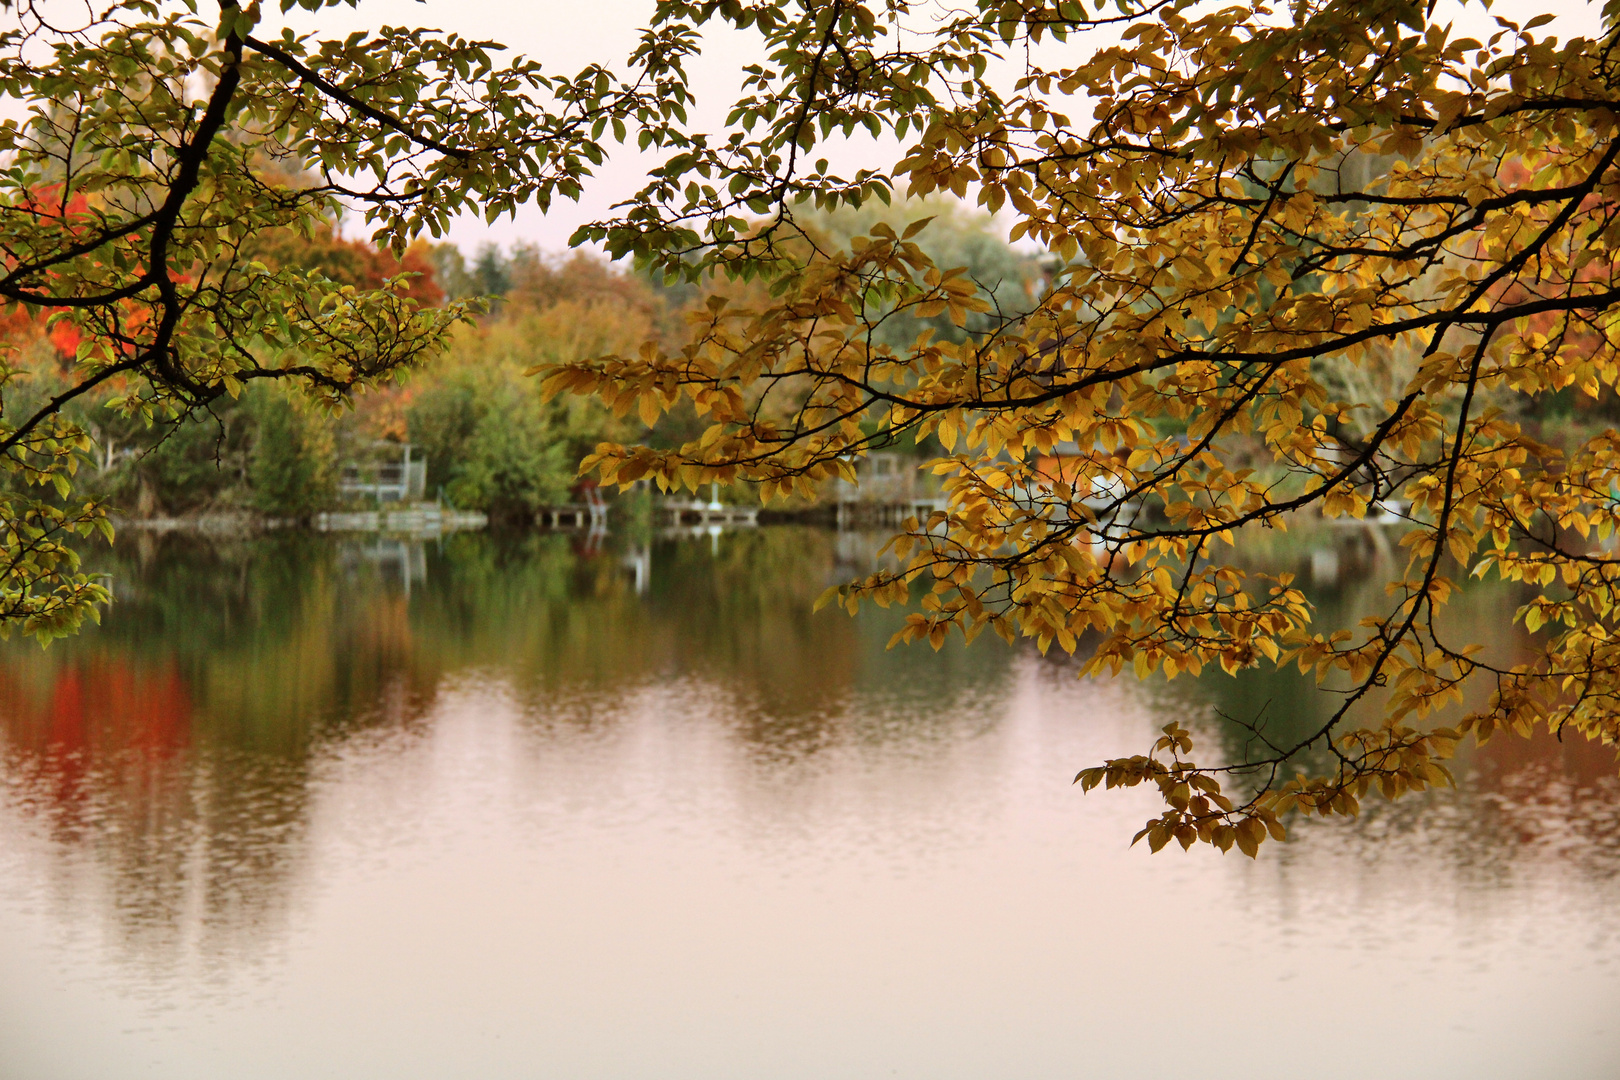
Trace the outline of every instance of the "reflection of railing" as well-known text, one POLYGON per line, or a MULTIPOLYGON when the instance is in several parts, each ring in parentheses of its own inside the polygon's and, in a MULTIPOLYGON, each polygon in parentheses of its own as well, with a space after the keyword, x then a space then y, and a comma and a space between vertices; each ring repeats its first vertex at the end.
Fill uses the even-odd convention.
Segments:
POLYGON ((409 597, 413 585, 425 583, 427 578, 426 549, 420 539, 388 538, 347 546, 343 549, 340 558, 344 563, 364 562, 376 565, 384 580, 395 580, 405 595, 409 597))
POLYGON ((488 525, 488 517, 480 512, 449 509, 434 503, 419 503, 404 508, 380 511, 317 514, 314 520, 315 530, 325 532, 370 532, 395 533, 429 537, 456 531, 482 529, 488 525))
POLYGON ((839 530, 876 525, 896 526, 910 518, 915 518, 924 523, 932 513, 946 511, 949 502, 942 496, 935 498, 915 499, 902 502, 894 501, 887 502, 875 500, 840 500, 837 504, 837 523, 839 530))
POLYGON ((663 529, 695 529, 701 532, 712 526, 724 528, 751 527, 758 526, 758 508, 721 505, 717 502, 705 502, 698 500, 670 500, 657 505, 654 512, 657 522, 663 529))
POLYGON ((651 548, 645 544, 638 544, 625 551, 620 561, 631 581, 634 592, 638 595, 644 595, 648 590, 651 578, 651 548))
POLYGON ((758 525, 758 508, 721 504, 718 483, 711 486, 711 498, 706 501, 699 498, 683 499, 662 499, 654 505, 654 521, 663 534, 680 534, 705 535, 729 528, 752 528, 758 525))

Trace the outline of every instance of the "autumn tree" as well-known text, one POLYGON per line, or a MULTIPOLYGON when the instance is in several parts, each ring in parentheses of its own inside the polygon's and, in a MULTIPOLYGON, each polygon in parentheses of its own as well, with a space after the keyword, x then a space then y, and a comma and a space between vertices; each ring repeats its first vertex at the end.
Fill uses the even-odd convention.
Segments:
MULTIPOLYGON (((431 353, 466 307, 418 308, 397 281, 366 289, 253 257, 254 238, 278 229, 308 234, 348 205, 397 253, 465 209, 490 215, 575 194, 612 139, 662 155, 644 190, 577 238, 691 284, 761 280, 700 304, 687 344, 549 365, 544 384, 656 420, 679 401, 707 420, 701 435, 678 446, 602 446, 586 463, 607 482, 751 482, 767 500, 852 471, 851 458, 897 439, 937 438, 951 507, 895 539, 905 566, 835 593, 840 604, 903 602, 919 578, 933 585, 900 637, 933 642, 986 630, 1084 654, 1088 670, 1179 673, 1269 663, 1315 671, 1339 703, 1320 728, 1236 760, 1196 760, 1189 733, 1173 725, 1147 752, 1083 770, 1082 786, 1156 784, 1167 806, 1142 832, 1152 847, 1203 840, 1253 853, 1291 808, 1350 814, 1374 787, 1392 796, 1447 780, 1442 760, 1463 737, 1544 729, 1612 744, 1620 730, 1614 633, 1617 438, 1608 428, 1560 441, 1520 424, 1524 404, 1551 393, 1614 394, 1616 10, 1593 39, 1536 37, 1542 20, 1494 24, 1476 41, 1408 1, 1302 0, 1284 10, 1163 0, 981 0, 956 8, 894 0, 662 0, 619 74, 596 64, 565 78, 453 35, 393 27, 339 39, 264 30, 260 8, 127 0, 74 26, 10 0, 20 25, 0 38, 0 89, 28 114, 0 128, 0 300, 78 334, 72 383, 26 414, 1 409, 1 625, 48 637, 72 628, 103 594, 77 572, 65 534, 99 526, 100 508, 71 499, 83 437, 61 408, 96 387, 127 381, 117 407, 156 419, 189 413, 256 380, 290 380, 330 408, 431 353), (1399 505, 1408 523, 1386 610, 1357 627, 1315 627, 1306 598, 1287 577, 1246 574, 1230 555, 1245 535, 1315 515, 1352 517, 1399 505), (1014 231, 1057 257, 1047 289, 1012 311, 959 268, 934 266, 917 239, 927 223, 877 224, 847 243, 805 227, 801 213, 946 192, 1015 217, 1014 231), (1530 656, 1504 663, 1443 629, 1439 613, 1468 573, 1521 583, 1530 656), (721 131, 690 125, 685 65, 714 27, 756 33, 764 47, 721 131), (889 340, 896 321, 943 316, 965 332, 889 340), (1326 749, 1330 768, 1290 778, 1304 754, 1326 749), (1447 715, 1478 684, 1480 707, 1447 715)), ((318 12, 327 0, 282 0, 318 12)))
POLYGON ((599 403, 582 397, 543 402, 537 386, 523 372, 543 363, 583 359, 635 347, 673 322, 666 304, 645 279, 628 274, 596 257, 577 252, 566 258, 548 258, 521 244, 507 258, 490 249, 479 257, 486 276, 503 285, 500 301, 477 325, 459 327, 446 354, 408 385, 384 395, 371 394, 365 407, 393 398, 406 435, 427 454, 429 486, 459 507, 482 510, 496 520, 531 522, 536 509, 569 501, 579 460, 603 439, 624 439, 643 429, 638 421, 615 417, 599 403))
MULTIPOLYGON (((440 236, 458 212, 497 216, 523 203, 576 197, 610 139, 634 124, 640 138, 660 143, 689 98, 677 61, 690 46, 678 35, 650 29, 624 79, 589 64, 576 74, 556 75, 521 57, 503 60, 497 45, 442 32, 395 26, 337 38, 268 27, 261 5, 123 0, 102 8, 0 0, 11 27, 0 33, 0 94, 10 104, 0 134, 0 299, 8 322, 38 323, 77 342, 64 387, 30 403, 18 384, 28 372, 0 351, 0 635, 17 629, 45 640, 73 629, 107 596, 103 588, 80 573, 70 538, 108 527, 101 506, 74 494, 74 478, 90 438, 63 410, 101 388, 117 387, 112 407, 155 424, 194 414, 258 381, 285 381, 327 409, 339 409, 362 387, 395 377, 434 352, 471 308, 467 302, 422 308, 407 275, 367 282, 369 267, 283 257, 289 236, 313 237, 347 212, 398 258, 422 234, 440 236)), ((318 13, 342 0, 282 0, 280 10, 318 13)))
POLYGON ((1611 2, 1598 35, 1561 41, 1470 7, 1478 40, 1405 0, 1301 0, 1290 5, 981 0, 958 9, 833 0, 659 4, 657 32, 695 38, 716 25, 754 29, 766 45, 723 132, 688 137, 622 215, 580 233, 665 275, 763 277, 771 298, 742 306, 719 291, 694 319, 686 346, 556 365, 541 372, 550 393, 587 393, 652 419, 684 399, 708 421, 702 435, 676 448, 605 444, 585 462, 604 482, 696 488, 714 481, 752 483, 766 500, 853 475, 852 458, 906 436, 937 435, 949 510, 909 524, 892 546, 904 562, 824 597, 844 607, 907 602, 919 579, 930 587, 897 639, 933 643, 986 631, 1084 655, 1084 671, 1179 674, 1266 664, 1311 671, 1335 702, 1325 723, 1280 743, 1259 726, 1247 756, 1199 759, 1189 731, 1173 723, 1144 751, 1083 769, 1081 787, 1155 784, 1166 805, 1138 837, 1254 852, 1292 810, 1351 815, 1374 789, 1390 798, 1450 781, 1443 761, 1464 738, 1543 730, 1613 746, 1620 735, 1619 557, 1620 433, 1604 428, 1554 440, 1520 422, 1528 407, 1555 391, 1612 397, 1617 376, 1620 222, 1620 28, 1611 2), (938 192, 974 199, 1061 260, 1050 287, 1022 311, 1001 310, 959 269, 931 265, 918 241, 924 222, 819 244, 798 211, 938 192), (1377 507, 1405 518, 1385 608, 1356 626, 1319 626, 1290 576, 1244 572, 1232 552, 1248 535, 1315 517, 1359 519, 1377 507), (1520 583, 1525 654, 1494 658, 1439 616, 1468 576, 1520 583), (983 320, 957 342, 926 334, 896 347, 880 321, 895 313, 983 320), (856 172, 828 164, 867 132, 856 172))

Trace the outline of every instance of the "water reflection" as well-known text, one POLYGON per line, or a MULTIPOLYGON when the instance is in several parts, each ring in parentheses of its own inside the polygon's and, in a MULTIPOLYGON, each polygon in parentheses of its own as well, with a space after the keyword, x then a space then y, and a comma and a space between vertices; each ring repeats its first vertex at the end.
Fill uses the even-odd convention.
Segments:
MULTIPOLYGON (((1305 842, 1276 852, 1283 866, 1325 856, 1350 866, 1371 867, 1421 851, 1426 877, 1442 870, 1481 887, 1523 873, 1547 874, 1555 862, 1581 877, 1608 883, 1620 875, 1620 792, 1613 751, 1582 740, 1561 741, 1544 734, 1530 741, 1500 737, 1479 750, 1466 746, 1453 765, 1459 787, 1392 804, 1370 799, 1359 822, 1297 820, 1294 827, 1305 842)), ((1258 737, 1286 746, 1318 731, 1340 702, 1331 679, 1322 687, 1296 670, 1260 666, 1229 678, 1213 673, 1199 680, 1155 681, 1139 687, 1156 712, 1191 716, 1200 734, 1215 746, 1214 759, 1237 760, 1251 753, 1258 737)), ((1364 616, 1387 613, 1392 602, 1385 588, 1400 559, 1386 530, 1327 525, 1300 535, 1276 534, 1247 541, 1238 560, 1249 569, 1293 573, 1323 627, 1355 626, 1364 616)), ((1456 593, 1437 621, 1440 631, 1483 646, 1483 659, 1505 666, 1530 659, 1526 636, 1510 617, 1530 594, 1522 584, 1472 580, 1456 593)), ((1466 686, 1462 709, 1480 708, 1492 687, 1482 679, 1466 686)), ((1383 700, 1374 692, 1353 715, 1375 724, 1383 700)), ((1324 772, 1333 768, 1325 749, 1303 759, 1324 772)))
POLYGON ((705 683, 732 738, 760 760, 791 764, 844 742, 948 738, 958 721, 929 707, 930 701, 994 697, 1006 668, 1006 650, 952 650, 942 666, 913 655, 882 656, 890 625, 812 616, 812 600, 838 573, 834 535, 805 529, 728 534, 719 545, 667 543, 583 555, 571 536, 458 536, 437 544, 391 540, 324 543, 297 536, 223 545, 177 535, 123 545, 101 568, 111 573, 117 602, 104 627, 51 648, 11 647, 0 662, 0 719, 10 800, 25 815, 46 825, 60 855, 89 855, 111 877, 104 890, 121 939, 140 954, 181 947, 180 926, 200 904, 209 936, 270 933, 307 822, 314 763, 350 741, 384 738, 420 727, 446 688, 467 674, 497 677, 532 723, 585 731, 608 720, 629 695, 669 693, 671 680, 705 683), (916 708, 849 710, 852 695, 915 702, 916 708))
MULTIPOLYGON (((1156 683, 1076 681, 1072 665, 986 639, 970 648, 884 650, 903 613, 810 614, 821 589, 871 567, 879 537, 764 528, 694 541, 462 536, 431 543, 335 543, 291 536, 236 543, 146 537, 103 557, 119 601, 103 627, 47 650, 13 645, 0 655, 0 984, 88 987, 74 1017, 109 1034, 63 1051, 32 1002, 0 992, 0 1043, 36 1065, 9 1077, 100 1076, 134 1044, 183 1061, 160 1075, 256 1075, 445 1076, 474 1045, 483 1075, 645 1076, 688 1075, 848 1076, 896 1074, 924 1076, 1068 1076, 1075 1031, 1150 1033, 1164 989, 1153 969, 1203 955, 1248 998, 1288 1015, 1290 975, 1324 970, 1373 994, 1381 970, 1413 961, 1431 974, 1373 1009, 1420 1009, 1438 990, 1473 1003, 1565 973, 1553 1005, 1583 1025, 1615 988, 1620 806, 1612 759, 1586 746, 1502 740, 1459 762, 1459 790, 1369 809, 1361 821, 1312 823, 1256 864, 1200 853, 1145 859, 1122 843, 1151 806, 1134 794, 1081 797, 1066 784, 1077 766, 1139 747, 1167 714, 1190 720, 1223 752, 1236 755, 1256 718, 1283 734, 1308 730, 1327 706, 1299 676, 1270 672, 1156 683), (269 988, 250 1021, 224 1021, 251 971, 269 988), (472 1003, 512 1052, 447 1025, 472 1003), (195 1018, 136 1038, 149 1017, 128 1000, 195 1018), (1346 947, 1375 958, 1364 978, 1343 971, 1346 947), (627 1045, 613 1026, 638 1008, 644 1027, 627 1045), (1096 964, 1115 974, 1104 988, 1081 974, 1096 964)), ((1324 619, 1346 620, 1382 601, 1371 538, 1288 538, 1245 556, 1307 579, 1324 619)), ((1513 597, 1483 585, 1455 606, 1504 655, 1520 646, 1502 611, 1513 597)), ((1401 1047, 1489 1075, 1506 1051, 1488 1040, 1471 1050, 1416 1034, 1401 1047)), ((1577 1041, 1583 1065, 1620 1063, 1619 1038, 1589 1024, 1577 1041)), ((1098 1075, 1134 1075, 1136 1057, 1119 1035, 1093 1055, 1098 1075)), ((1302 1012, 1293 1022, 1307 1052, 1325 1020, 1302 1012)), ((1214 1057, 1209 1075, 1244 1075, 1247 1057, 1214 1057)), ((1189 1036, 1220 1043, 1223 1025, 1185 1019, 1189 1036)))

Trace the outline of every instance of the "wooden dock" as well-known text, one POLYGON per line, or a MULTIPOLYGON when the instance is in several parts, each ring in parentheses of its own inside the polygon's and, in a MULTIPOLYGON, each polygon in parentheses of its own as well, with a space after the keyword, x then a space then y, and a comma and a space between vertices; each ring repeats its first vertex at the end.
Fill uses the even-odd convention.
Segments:
POLYGON ((716 526, 723 528, 757 527, 759 508, 722 505, 718 501, 687 500, 664 500, 654 506, 655 523, 664 528, 701 528, 716 526))
POLYGON ((535 523, 543 529, 574 531, 606 528, 607 518, 606 506, 601 504, 567 504, 562 506, 543 508, 536 512, 535 523))
POLYGON ((822 498, 835 506, 839 530, 868 527, 895 527, 913 516, 923 525, 931 514, 947 510, 947 500, 938 479, 925 471, 923 459, 891 451, 875 451, 854 461, 860 483, 854 484, 837 478, 823 487, 822 498))
POLYGON ((536 512, 535 524, 541 528, 550 530, 606 532, 608 520, 608 507, 599 490, 594 484, 584 484, 576 489, 585 501, 543 508, 536 512))

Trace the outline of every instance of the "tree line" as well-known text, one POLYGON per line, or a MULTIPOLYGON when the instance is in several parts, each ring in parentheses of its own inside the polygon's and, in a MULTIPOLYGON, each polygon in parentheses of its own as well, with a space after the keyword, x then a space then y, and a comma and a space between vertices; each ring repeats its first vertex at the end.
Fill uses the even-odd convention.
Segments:
MULTIPOLYGON (((296 263, 342 285, 369 290, 405 274, 403 294, 429 309, 468 300, 484 309, 451 331, 439 349, 336 410, 280 385, 263 383, 166 420, 122 413, 115 404, 128 389, 125 380, 113 379, 66 405, 62 415, 91 438, 76 488, 129 519, 245 512, 286 523, 307 522, 315 513, 372 506, 339 490, 340 469, 407 443, 427 460, 427 497, 507 523, 528 523, 537 509, 577 499, 578 464, 600 444, 648 435, 638 416, 617 414, 601 402, 576 398, 546 401, 530 373, 541 367, 632 350, 651 340, 674 348, 684 329, 697 291, 683 284, 666 284, 587 252, 549 254, 521 242, 506 250, 487 243, 469 255, 450 243, 411 245, 400 258, 366 240, 346 238, 331 224, 308 237, 277 231, 262 238, 253 255, 273 270, 296 263)), ((936 214, 927 242, 942 261, 959 261, 1000 291, 1009 306, 1027 306, 1043 286, 1043 260, 1006 243, 989 218, 948 200, 918 206, 936 214)), ((3 332, 15 351, 9 408, 36 409, 69 385, 80 337, 69 324, 47 330, 43 321, 15 311, 3 332)), ((820 232, 833 238, 866 229, 880 214, 821 214, 820 232)), ((899 341, 926 324, 947 340, 964 334, 942 317, 922 321, 909 317, 885 332, 899 341)), ((681 435, 667 420, 656 436, 670 442, 681 435)))

